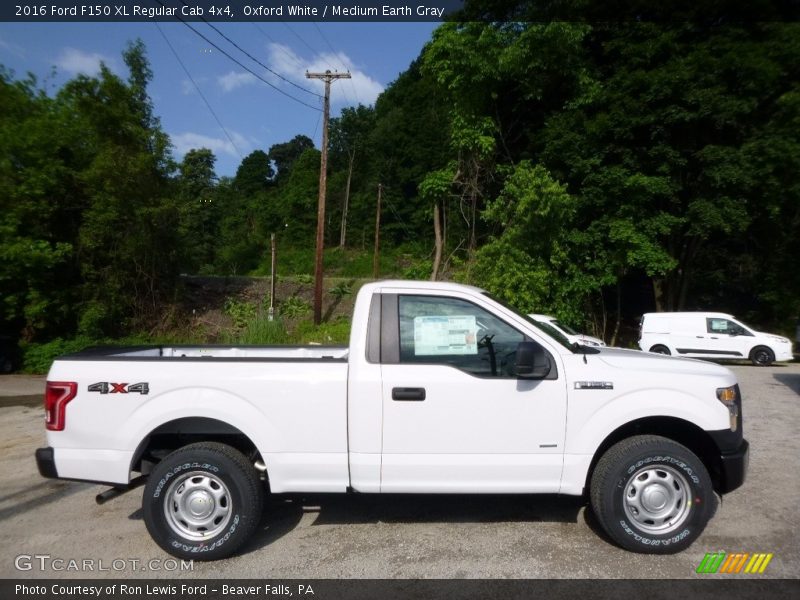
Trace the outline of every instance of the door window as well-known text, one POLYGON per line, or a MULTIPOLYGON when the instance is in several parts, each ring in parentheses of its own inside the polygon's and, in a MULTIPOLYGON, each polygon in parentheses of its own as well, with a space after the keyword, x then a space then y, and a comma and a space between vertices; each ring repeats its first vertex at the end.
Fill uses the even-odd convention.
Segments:
POLYGON ((737 323, 723 318, 707 318, 707 331, 710 333, 734 335, 752 335, 737 323))
POLYGON ((487 311, 470 302, 454 298, 430 296, 401 296, 399 302, 400 363, 417 363, 450 365, 479 377, 515 377, 515 364, 516 350, 519 342, 526 340, 526 336, 487 311))

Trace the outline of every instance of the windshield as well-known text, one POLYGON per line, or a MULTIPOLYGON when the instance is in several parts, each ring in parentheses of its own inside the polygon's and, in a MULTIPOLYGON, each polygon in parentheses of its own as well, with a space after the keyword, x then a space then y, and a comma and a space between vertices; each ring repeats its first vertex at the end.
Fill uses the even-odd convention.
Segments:
POLYGON ((529 323, 533 325, 566 348, 574 352, 578 345, 572 343, 565 337, 563 333, 551 325, 543 322, 539 322, 526 315, 521 313, 512 307, 487 292, 482 293, 495 302, 519 316, 529 323))
POLYGON ((570 335, 580 335, 579 333, 567 325, 564 324, 557 320, 552 321, 552 324, 564 331, 570 335))

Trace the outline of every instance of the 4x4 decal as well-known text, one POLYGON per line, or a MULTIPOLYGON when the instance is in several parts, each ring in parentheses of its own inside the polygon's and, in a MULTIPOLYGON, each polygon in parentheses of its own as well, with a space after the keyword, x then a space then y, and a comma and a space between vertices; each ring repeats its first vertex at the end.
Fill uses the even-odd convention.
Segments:
POLYGON ((127 394, 128 393, 139 393, 143 395, 149 394, 149 383, 145 382, 141 382, 132 384, 124 383, 98 382, 88 386, 88 392, 99 392, 100 394, 117 393, 127 394))

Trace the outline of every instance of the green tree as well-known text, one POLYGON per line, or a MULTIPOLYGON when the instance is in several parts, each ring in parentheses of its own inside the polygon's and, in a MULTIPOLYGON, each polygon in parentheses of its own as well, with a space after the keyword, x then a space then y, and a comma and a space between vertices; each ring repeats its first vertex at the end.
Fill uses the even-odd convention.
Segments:
POLYGON ((78 299, 74 283, 79 277, 74 251, 81 210, 84 204, 74 166, 79 157, 75 156, 81 137, 80 129, 72 126, 73 117, 39 89, 33 77, 14 82, 11 74, 0 68, 0 288, 1 292, 0 323, 6 332, 21 332, 24 338, 33 339, 45 333, 62 334, 74 327, 75 319, 68 307, 78 299))
POLYGON ((448 162, 448 141, 449 113, 446 98, 433 80, 423 73, 419 58, 387 88, 375 102, 375 123, 367 142, 369 161, 364 166, 368 173, 359 175, 360 182, 351 204, 350 223, 360 223, 359 230, 350 232, 367 239, 371 236, 375 213, 376 191, 378 183, 384 183, 385 209, 381 223, 383 243, 395 245, 405 243, 429 248, 432 243, 431 209, 420 196, 419 186, 429 172, 445 167, 448 162))
POLYGON ((73 125, 83 131, 80 148, 86 152, 77 173, 85 203, 76 242, 77 255, 82 279, 80 330, 90 335, 118 334, 134 319, 141 319, 158 312, 160 299, 171 290, 178 263, 178 253, 176 241, 177 211, 168 194, 167 177, 171 164, 166 137, 150 114, 149 101, 143 91, 151 76, 142 44, 134 43, 123 55, 131 73, 131 79, 128 85, 102 65, 98 78, 80 76, 66 84, 55 100, 65 111, 73 115, 73 125))
POLYGON ((203 148, 188 151, 179 166, 179 174, 177 184, 181 225, 180 229, 181 239, 182 268, 190 272, 208 270, 213 263, 218 236, 220 211, 218 202, 216 202, 215 189, 217 179, 214 169, 216 158, 211 150, 203 148))
POLYGON ((584 294, 590 286, 581 273, 572 269, 571 248, 574 243, 573 231, 578 202, 543 166, 524 161, 512 169, 499 196, 488 203, 482 217, 501 232, 478 250, 473 276, 473 280, 524 312, 552 312, 573 322, 583 307, 584 294))
POLYGON ((284 182, 290 175, 294 162, 307 150, 314 148, 313 141, 305 135, 298 135, 289 141, 271 146, 268 153, 269 160, 273 162, 275 166, 275 181, 279 184, 284 182))
MULTIPOLYGON (((720 243, 726 246, 747 233, 759 208, 760 180, 769 166, 752 161, 748 153, 776 109, 776 102, 796 83, 798 43, 788 40, 796 25, 712 26, 677 24, 630 23, 606 27, 595 27, 589 40, 595 84, 588 86, 564 110, 549 119, 543 132, 543 160, 558 175, 563 176, 582 198, 584 223, 588 226, 599 220, 608 220, 609 241, 618 247, 622 264, 643 270, 652 281, 656 306, 660 309, 679 309, 688 305, 692 283, 704 279, 705 258, 720 243)), ((782 137, 793 136, 788 130, 782 137)))
POLYGON ((237 188, 233 179, 224 178, 218 183, 215 198, 221 214, 219 228, 219 242, 215 262, 216 271, 223 274, 246 274, 257 266, 265 241, 258 236, 258 223, 253 199, 242 194, 237 188))
POLYGON ((234 185, 237 191, 247 196, 253 196, 268 189, 274 176, 272 165, 269 156, 262 150, 255 150, 243 159, 237 170, 234 180, 234 185))
POLYGON ((285 234, 294 246, 305 245, 311 249, 316 229, 319 182, 320 151, 312 148, 306 150, 293 162, 291 170, 284 184, 277 189, 277 198, 280 208, 285 234))
POLYGON ((330 142, 331 164, 335 167, 346 171, 340 221, 339 247, 343 248, 346 244, 347 221, 356 156, 363 157, 362 162, 367 163, 367 146, 369 133, 374 126, 375 114, 374 109, 360 105, 355 108, 344 108, 338 118, 330 119, 330 142))

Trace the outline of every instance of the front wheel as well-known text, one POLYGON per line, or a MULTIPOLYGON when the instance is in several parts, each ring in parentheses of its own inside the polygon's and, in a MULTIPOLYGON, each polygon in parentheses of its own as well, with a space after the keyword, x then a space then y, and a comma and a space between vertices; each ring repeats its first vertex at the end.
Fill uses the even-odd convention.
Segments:
POLYGON ((652 347, 648 350, 652 353, 660 354, 665 355, 671 355, 671 353, 668 347, 659 344, 652 347))
POLYGON ((751 352, 749 357, 752 363, 756 366, 769 366, 774 362, 775 358, 774 354, 770 348, 763 346, 756 346, 751 352))
POLYGON ((687 448, 666 438, 652 435, 642 435, 626 439, 611 447, 598 462, 591 480, 591 506, 599 522, 608 535, 623 548, 639 553, 668 554, 680 552, 692 544, 702 532, 715 511, 716 501, 708 472, 698 457, 687 448))
POLYGON ((160 547, 174 556, 185 559, 214 560, 226 557, 235 552, 255 531, 263 508, 264 488, 255 469, 241 453, 229 446, 217 443, 195 443, 176 450, 158 463, 149 476, 143 495, 143 513, 146 526, 151 536, 160 547))

